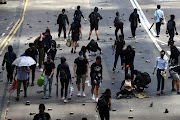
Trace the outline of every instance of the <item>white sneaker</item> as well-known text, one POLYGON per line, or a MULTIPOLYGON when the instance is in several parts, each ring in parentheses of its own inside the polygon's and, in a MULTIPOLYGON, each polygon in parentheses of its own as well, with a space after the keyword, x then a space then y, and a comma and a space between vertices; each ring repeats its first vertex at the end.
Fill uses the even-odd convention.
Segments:
POLYGON ((64 103, 67 103, 69 101, 66 99, 64 99, 64 103))
POLYGON ((83 92, 82 95, 84 97, 86 97, 85 92, 83 92))
POLYGON ((63 100, 66 98, 64 97, 60 98, 63 100))
POLYGON ((37 70, 41 71, 39 72, 42 72, 44 70, 41 68, 37 70))
POLYGON ((92 96, 91 94, 91 99, 94 100, 95 100, 95 98, 94 93, 92 96))
POLYGON ((95 100, 96 104, 98 102, 98 98, 96 98, 95 100))
POLYGON ((79 98, 81 96, 81 92, 79 91, 77 95, 79 98))
POLYGON ((65 42, 68 42, 66 41, 68 40, 64 39, 65 42))

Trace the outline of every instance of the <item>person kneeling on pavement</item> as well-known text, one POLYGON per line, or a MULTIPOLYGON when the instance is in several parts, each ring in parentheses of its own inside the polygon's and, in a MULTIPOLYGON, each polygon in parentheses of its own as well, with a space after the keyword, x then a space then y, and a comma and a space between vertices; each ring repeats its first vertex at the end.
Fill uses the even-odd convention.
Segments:
POLYGON ((117 99, 121 99, 123 95, 127 95, 127 98, 131 98, 130 95, 134 94, 132 93, 133 87, 137 89, 137 86, 133 84, 135 83, 131 80, 131 75, 130 74, 126 74, 125 80, 123 80, 120 88, 120 92, 117 93, 116 96, 117 94, 117 99), (122 91, 122 89, 124 85, 124 89, 122 91))
POLYGON ((177 89, 177 94, 180 95, 179 87, 180 83, 180 76, 179 78, 180 70, 180 66, 170 66, 169 72, 172 78, 173 78, 172 83, 172 92, 176 91, 175 87, 175 83, 176 83, 177 89))
POLYGON ((102 51, 100 47, 99 47, 97 42, 93 39, 88 43, 88 45, 86 47, 90 54, 90 52, 97 52, 97 50, 99 50, 101 55, 102 53, 102 51))

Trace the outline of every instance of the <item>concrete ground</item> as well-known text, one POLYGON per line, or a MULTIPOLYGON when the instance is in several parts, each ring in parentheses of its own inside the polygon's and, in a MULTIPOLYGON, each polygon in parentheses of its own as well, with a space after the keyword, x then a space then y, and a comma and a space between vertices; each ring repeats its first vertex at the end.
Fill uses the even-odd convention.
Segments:
MULTIPOLYGON (((127 120, 129 116, 134 116, 134 120, 176 120, 180 119, 180 105, 179 101, 180 97, 174 93, 171 92, 171 79, 166 78, 165 87, 165 94, 160 97, 156 96, 156 88, 157 84, 156 75, 152 75, 153 68, 155 63, 155 59, 159 56, 159 48, 165 49, 167 53, 167 57, 169 57, 168 53, 169 49, 166 44, 168 39, 165 34, 166 27, 162 25, 162 30, 160 38, 157 39, 152 36, 154 36, 153 31, 149 32, 146 32, 147 20, 148 20, 151 25, 153 21, 152 19, 157 4, 161 4, 166 16, 167 20, 172 13, 176 15, 177 27, 179 31, 180 16, 178 14, 180 1, 178 0, 169 1, 159 0, 160 1, 152 0, 153 1, 145 0, 137 0, 142 10, 141 12, 135 0, 109 0, 105 1, 99 0, 76 0, 72 1, 60 0, 46 0, 42 1, 38 0, 29 1, 25 0, 14 0, 10 1, 9 0, 7 5, 1 5, 0 10, 2 16, 0 19, 1 32, 6 34, 0 38, 1 44, 15 24, 19 17, 21 19, 22 23, 18 30, 9 42, 15 50, 17 56, 20 56, 28 47, 27 43, 33 42, 40 33, 45 31, 46 27, 50 28, 53 39, 62 46, 56 50, 58 50, 56 57, 65 56, 70 67, 71 73, 73 76, 73 64, 74 60, 78 55, 78 53, 74 54, 70 53, 71 48, 67 47, 62 37, 58 38, 57 34, 58 26, 56 24, 57 17, 63 7, 68 11, 67 13, 70 23, 73 21, 73 14, 77 5, 81 5, 81 9, 86 19, 96 5, 99 9, 99 13, 102 15, 103 19, 100 23, 99 28, 99 35, 101 40, 98 42, 103 52, 102 56, 103 60, 102 62, 103 66, 103 82, 100 88, 100 93, 104 92, 106 88, 110 88, 112 93, 112 109, 116 109, 116 111, 110 111, 110 120, 127 120), (136 55, 134 63, 135 69, 139 70, 143 72, 148 72, 151 76, 152 81, 145 93, 146 94, 151 96, 150 98, 142 99, 137 98, 116 100, 116 94, 119 90, 120 85, 124 77, 124 71, 120 69, 120 61, 118 62, 116 72, 112 71, 114 59, 112 55, 112 46, 115 40, 113 23, 116 11, 120 11, 120 14, 124 14, 124 29, 126 44, 131 45, 135 47, 136 55), (141 17, 143 11, 147 19, 146 20, 142 16, 142 27, 137 29, 137 36, 136 40, 128 38, 131 34, 128 18, 133 11, 134 7, 138 7, 141 17), (23 21, 20 13, 23 13, 24 7, 26 6, 25 16, 23 21), (169 110, 168 114, 164 113, 165 109, 169 110), (150 60, 151 62, 147 64, 146 60, 150 60), (149 107, 152 102, 153 102, 153 107, 149 107), (129 111, 133 108, 133 112, 129 111), (6 30, 8 26, 10 29, 6 30), (112 84, 113 81, 116 84, 112 84)), ((32 120, 34 115, 28 115, 31 113, 38 113, 38 107, 40 103, 44 103, 46 106, 46 110, 51 116, 53 120, 59 119, 64 120, 79 120, 86 116, 90 120, 100 120, 98 114, 95 110, 96 104, 90 99, 90 92, 91 86, 86 85, 86 98, 76 97, 77 91, 74 78, 72 79, 74 84, 73 85, 75 89, 72 100, 65 104, 63 102, 60 98, 60 83, 59 86, 59 98, 56 98, 56 79, 54 74, 53 87, 53 97, 49 99, 41 99, 42 93, 38 95, 37 91, 43 90, 43 88, 36 85, 28 88, 27 98, 23 98, 23 92, 21 92, 20 102, 15 101, 16 94, 16 90, 9 98, 9 94, 6 90, 9 86, 6 80, 6 71, 1 71, 0 76, 4 81, 0 83, 1 91, 0 97, 1 107, 0 105, 1 110, 0 119, 25 120, 32 120), (30 101, 31 105, 27 106, 25 105, 26 101, 30 101), (52 108, 52 110, 48 112, 48 108, 52 108), (74 112, 74 114, 70 116, 70 112, 74 112), (85 105, 81 104, 85 103, 85 105)), ((82 21, 82 27, 83 39, 79 41, 79 46, 77 50, 78 52, 82 46, 85 45, 90 41, 87 40, 89 31, 89 22, 85 21, 82 21)), ((8 50, 5 48, 0 57, 0 61, 2 61, 4 53, 8 50)), ((95 60, 95 56, 90 56, 91 61, 90 66, 95 60)), ((177 46, 180 46, 178 39, 178 35, 175 38, 177 46)), ((41 73, 36 70, 36 81, 41 73)), ((58 58, 55 62, 56 68, 60 62, 58 58)), ((94 31, 91 38, 96 39, 94 31)), ((67 26, 67 33, 69 30, 70 26, 67 26)), ((86 80, 90 80, 89 76, 86 80)))

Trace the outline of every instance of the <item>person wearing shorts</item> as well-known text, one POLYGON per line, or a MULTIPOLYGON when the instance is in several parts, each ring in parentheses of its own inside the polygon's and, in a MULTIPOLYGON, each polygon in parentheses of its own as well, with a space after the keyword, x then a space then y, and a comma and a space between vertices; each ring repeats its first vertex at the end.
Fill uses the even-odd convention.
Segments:
POLYGON ((80 87, 80 83, 82 83, 82 96, 84 97, 86 96, 84 91, 85 89, 85 81, 87 76, 88 78, 88 70, 89 66, 88 61, 87 59, 83 57, 83 53, 81 50, 79 53, 79 57, 75 59, 74 64, 74 74, 77 79, 76 83, 77 83, 78 92, 77 96, 80 97, 81 95, 80 87))
POLYGON ((99 92, 99 87, 102 81, 102 70, 101 57, 99 56, 96 57, 96 62, 91 65, 91 74, 90 72, 91 82, 92 87, 91 90, 91 98, 97 102, 98 102, 99 92), (95 85, 96 87, 96 97, 95 99, 94 93, 95 85))
POLYGON ((169 72, 173 80, 172 81, 172 92, 176 91, 175 87, 175 83, 176 83, 177 89, 177 94, 180 95, 179 87, 180 83, 180 76, 179 78, 180 70, 180 66, 171 66, 169 70, 169 72))

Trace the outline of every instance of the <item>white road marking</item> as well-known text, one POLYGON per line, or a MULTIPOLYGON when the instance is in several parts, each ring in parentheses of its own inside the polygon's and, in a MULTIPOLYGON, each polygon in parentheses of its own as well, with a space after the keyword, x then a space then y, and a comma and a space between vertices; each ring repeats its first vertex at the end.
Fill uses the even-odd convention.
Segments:
POLYGON ((9 27, 7 27, 6 30, 9 30, 9 27))
POLYGON ((10 25, 14 24, 13 23, 12 21, 10 25))
MULTIPOLYGON (((135 0, 130 0, 130 1, 134 8, 135 8, 139 9, 138 13, 139 13, 141 21, 142 24, 144 28, 153 42, 159 51, 163 50, 162 49, 158 43, 157 44, 157 39, 155 38, 154 37, 149 30, 150 26, 150 25, 147 19, 139 5, 137 1, 135 0)), ((165 58, 168 59, 168 58, 165 54, 165 58)))
POLYGON ((1 36, 3 37, 5 34, 4 32, 1 36))
POLYGON ((170 55, 171 53, 171 51, 165 51, 170 55))

